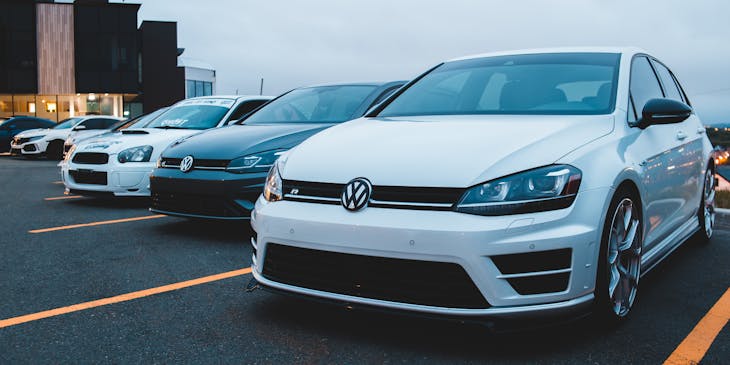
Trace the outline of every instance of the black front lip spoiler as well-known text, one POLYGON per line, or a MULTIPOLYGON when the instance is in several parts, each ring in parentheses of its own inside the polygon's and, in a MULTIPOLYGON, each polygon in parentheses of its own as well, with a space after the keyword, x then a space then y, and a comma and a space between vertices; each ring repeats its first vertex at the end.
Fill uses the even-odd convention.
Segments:
POLYGON ((245 221, 250 220, 250 216, 239 216, 235 217, 223 216, 212 216, 195 214, 174 212, 170 211, 161 210, 153 208, 149 208, 150 212, 172 216, 187 218, 199 219, 218 220, 241 221, 245 221))
POLYGON ((503 317, 499 316, 462 316, 437 314, 412 311, 344 301, 308 295, 269 286, 252 278, 245 291, 251 292, 258 288, 273 293, 339 307, 349 310, 361 310, 366 312, 392 314, 432 320, 478 325, 486 327, 488 331, 497 334, 531 331, 567 325, 584 319, 592 315, 591 306, 587 305, 577 306, 574 311, 557 311, 553 313, 535 314, 525 314, 512 317, 508 316, 503 317))

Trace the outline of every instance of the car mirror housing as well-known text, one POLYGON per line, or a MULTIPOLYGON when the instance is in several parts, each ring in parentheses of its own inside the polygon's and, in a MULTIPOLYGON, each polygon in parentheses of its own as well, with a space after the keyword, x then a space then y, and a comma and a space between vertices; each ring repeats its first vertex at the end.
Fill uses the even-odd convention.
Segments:
POLYGON ((75 127, 74 126, 73 131, 80 131, 88 129, 83 125, 79 125, 75 127))
POLYGON ((650 99, 645 105, 642 111, 642 119, 636 124, 639 128, 643 129, 656 124, 670 124, 682 122, 688 118, 693 112, 692 108, 688 105, 682 102, 676 100, 663 98, 650 99))

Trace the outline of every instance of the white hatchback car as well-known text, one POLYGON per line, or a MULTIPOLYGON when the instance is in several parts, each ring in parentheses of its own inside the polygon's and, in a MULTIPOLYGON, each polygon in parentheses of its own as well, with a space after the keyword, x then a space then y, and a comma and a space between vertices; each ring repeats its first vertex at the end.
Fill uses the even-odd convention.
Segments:
POLYGON ((575 315, 591 311, 612 322, 625 318, 634 304, 640 278, 693 234, 709 241, 714 223, 714 168, 705 131, 676 78, 665 65, 638 49, 584 48, 504 52, 457 59, 440 64, 404 87, 365 117, 318 133, 280 158, 273 168, 252 215, 255 280, 264 287, 343 303, 474 319, 509 319, 575 315))
POLYGON ((64 144, 65 140, 75 133, 83 131, 90 133, 93 131, 102 131, 110 129, 115 124, 124 119, 118 117, 108 116, 91 115, 67 118, 52 128, 46 129, 39 129, 29 130, 16 135, 11 144, 11 152, 16 155, 20 155, 31 157, 45 155, 49 158, 58 160, 62 158, 64 153, 64 144))
POLYGON ((215 96, 192 98, 178 102, 141 128, 132 127, 106 135, 81 141, 72 147, 61 164, 61 174, 67 193, 86 195, 112 194, 116 196, 150 196, 149 177, 162 151, 172 144, 207 129, 221 127, 237 120, 271 99, 267 96, 242 96, 215 96))

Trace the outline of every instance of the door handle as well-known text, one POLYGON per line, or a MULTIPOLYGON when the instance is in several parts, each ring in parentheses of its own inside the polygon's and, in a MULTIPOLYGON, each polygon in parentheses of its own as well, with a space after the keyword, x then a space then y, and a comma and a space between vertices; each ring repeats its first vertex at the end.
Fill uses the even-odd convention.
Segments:
POLYGON ((677 139, 681 141, 687 138, 687 135, 682 131, 678 131, 676 137, 677 139))

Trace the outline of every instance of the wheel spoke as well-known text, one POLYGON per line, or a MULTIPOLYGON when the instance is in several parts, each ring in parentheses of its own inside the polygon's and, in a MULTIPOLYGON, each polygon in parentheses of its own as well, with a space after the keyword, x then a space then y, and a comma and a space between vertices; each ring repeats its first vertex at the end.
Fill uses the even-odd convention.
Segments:
POLYGON ((610 274, 609 289, 609 297, 611 298, 615 298, 616 294, 615 292, 619 284, 620 280, 620 274, 618 270, 617 266, 613 265, 615 266, 611 266, 610 274))
POLYGON ((638 227, 638 220, 632 220, 630 228, 626 235, 624 239, 619 245, 618 250, 622 252, 629 250, 632 246, 634 242, 636 235, 638 227))
POLYGON ((624 205, 622 206, 623 210, 623 233, 625 234, 629 228, 629 226, 631 223, 632 213, 633 209, 631 205, 624 205))

